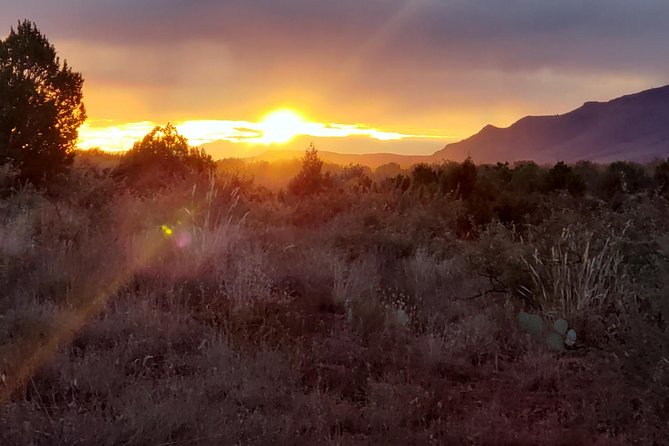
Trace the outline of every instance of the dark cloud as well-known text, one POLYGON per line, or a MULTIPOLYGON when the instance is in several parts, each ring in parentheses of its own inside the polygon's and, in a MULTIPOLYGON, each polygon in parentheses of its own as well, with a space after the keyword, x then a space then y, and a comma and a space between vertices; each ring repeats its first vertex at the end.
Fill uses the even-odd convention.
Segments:
POLYGON ((24 0, 20 2, 0 0, 0 26, 7 30, 18 18, 32 18, 52 40, 65 42, 73 48, 70 59, 77 60, 90 85, 141 92, 148 104, 147 112, 159 113, 171 107, 181 113, 213 114, 235 110, 247 114, 276 102, 297 102, 335 120, 347 116, 355 120, 373 120, 385 124, 447 121, 495 119, 507 113, 563 111, 588 99, 602 99, 669 81, 669 60, 666 56, 666 43, 669 39, 669 2, 662 0, 563 0, 552 2, 529 0, 243 0, 158 0, 50 1, 24 0))

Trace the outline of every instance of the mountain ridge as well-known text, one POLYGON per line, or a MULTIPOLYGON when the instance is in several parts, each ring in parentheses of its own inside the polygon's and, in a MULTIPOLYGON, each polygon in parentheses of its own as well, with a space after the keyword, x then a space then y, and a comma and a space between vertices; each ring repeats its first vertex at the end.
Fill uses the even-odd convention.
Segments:
MULTIPOLYGON (((572 162, 585 159, 596 162, 609 162, 617 160, 640 161, 649 161, 655 158, 669 156, 669 84, 625 95, 606 101, 586 101, 579 107, 563 114, 527 116, 522 117, 508 127, 498 127, 489 123, 473 135, 460 141, 448 144, 431 155, 405 155, 389 153, 346 154, 330 150, 318 151, 325 161, 340 164, 363 164, 373 168, 392 162, 405 167, 421 162, 460 161, 470 157, 477 163, 513 162, 531 159, 537 163, 572 162)), ((273 150, 248 158, 257 160, 274 161, 281 159, 299 158, 303 152, 296 150, 273 150)))
MULTIPOLYGON (((376 153, 358 154, 341 153, 327 150, 318 150, 319 158, 328 163, 343 165, 354 164, 358 164, 374 168, 390 163, 396 163, 403 167, 410 167, 411 165, 423 162, 431 162, 432 155, 406 155, 380 152, 376 153)), ((256 161, 266 161, 271 162, 296 158, 300 158, 304 155, 304 151, 296 150, 270 150, 255 156, 247 158, 256 161)))
POLYGON ((620 159, 636 161, 647 161, 655 157, 667 156, 669 152, 669 84, 616 98, 605 102, 587 101, 581 106, 567 113, 555 115, 525 116, 509 126, 503 128, 487 125, 477 133, 459 142, 448 144, 431 156, 437 159, 448 159, 460 161, 469 156, 476 162, 482 163, 531 159, 538 162, 575 161, 583 159, 599 162, 608 162, 620 159))

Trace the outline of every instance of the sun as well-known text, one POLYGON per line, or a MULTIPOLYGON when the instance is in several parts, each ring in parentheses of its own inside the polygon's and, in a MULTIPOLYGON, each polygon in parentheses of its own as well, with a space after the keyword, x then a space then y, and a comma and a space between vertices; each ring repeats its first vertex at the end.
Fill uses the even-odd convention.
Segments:
POLYGON ((288 109, 281 109, 272 112, 265 116, 259 124, 262 135, 261 139, 264 144, 282 144, 286 143, 296 136, 302 133, 306 123, 304 119, 295 111, 288 109))

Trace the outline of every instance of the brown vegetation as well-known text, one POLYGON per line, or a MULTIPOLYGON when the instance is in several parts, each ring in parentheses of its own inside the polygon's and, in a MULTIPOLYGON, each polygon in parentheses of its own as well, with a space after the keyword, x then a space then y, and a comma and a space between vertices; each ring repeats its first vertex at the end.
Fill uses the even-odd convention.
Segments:
MULTIPOLYGON (((308 164, 285 191, 258 187, 248 175, 224 172, 155 177, 140 190, 127 187, 128 178, 107 160, 98 168, 93 157, 76 165, 59 186, 46 193, 14 182, 11 168, 2 169, 3 198, 0 204, 0 443, 5 444, 326 444, 619 445, 667 443, 669 399, 669 281, 669 237, 664 162, 653 171, 635 164, 557 166, 547 170, 533 164, 477 166, 470 162, 423 166, 385 178, 355 165, 325 173, 308 164), (517 324, 520 310, 552 321, 563 317, 578 334, 576 345, 555 351, 517 324)), ((316 151, 307 154, 306 163, 318 161, 316 151)))

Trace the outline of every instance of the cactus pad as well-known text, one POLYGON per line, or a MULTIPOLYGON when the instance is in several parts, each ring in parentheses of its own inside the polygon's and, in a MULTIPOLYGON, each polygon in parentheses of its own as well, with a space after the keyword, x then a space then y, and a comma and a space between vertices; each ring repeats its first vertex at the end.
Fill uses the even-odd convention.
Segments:
POLYGON ((540 334, 543 330, 543 320, 540 315, 531 314, 524 312, 520 312, 517 316, 520 327, 524 330, 534 334, 540 334))

